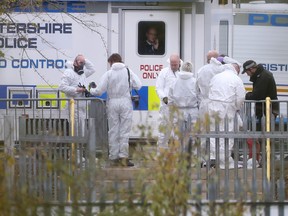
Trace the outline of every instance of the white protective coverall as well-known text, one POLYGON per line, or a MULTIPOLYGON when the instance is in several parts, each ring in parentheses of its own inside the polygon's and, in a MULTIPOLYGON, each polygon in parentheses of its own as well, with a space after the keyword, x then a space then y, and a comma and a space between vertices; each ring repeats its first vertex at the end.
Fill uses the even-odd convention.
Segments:
POLYGON ((192 72, 180 71, 177 78, 175 82, 170 89, 168 97, 169 99, 169 105, 174 105, 179 110, 179 114, 180 120, 184 120, 184 122, 188 122, 189 118, 190 118, 192 124, 196 122, 198 117, 198 100, 196 86, 196 80, 193 73, 192 72))
MULTIPOLYGON (((219 129, 220 131, 224 131, 224 120, 226 115, 229 121, 228 123, 229 131, 233 131, 234 127, 235 116, 238 110, 240 109, 244 102, 245 96, 245 89, 242 81, 234 67, 230 64, 227 64, 228 68, 221 73, 218 74, 213 77, 210 83, 208 110, 209 110, 209 115, 211 119, 211 131, 215 130, 215 120, 214 118, 216 114, 220 118, 219 129)), ((219 142, 219 148, 220 168, 225 168, 225 148, 224 139, 221 138, 219 142)), ((213 137, 210 141, 210 159, 216 159, 216 141, 213 137)), ((229 156, 231 155, 231 151, 233 147, 234 143, 234 139, 229 139, 229 156)), ((234 163, 232 157, 229 157, 229 168, 234 168, 234 163)), ((237 122, 239 122, 239 118, 237 118, 237 122)), ((237 125, 240 126, 241 122, 237 125)))
MULTIPOLYGON (((67 69, 65 70, 60 82, 59 90, 64 93, 65 93, 66 97, 71 99, 72 98, 76 99, 79 98, 85 98, 85 94, 76 92, 76 90, 79 84, 84 85, 88 90, 88 87, 89 83, 88 83, 86 78, 90 76, 94 73, 95 73, 95 69, 94 66, 89 60, 85 59, 84 72, 83 74, 79 75, 74 71, 73 62, 67 62, 66 65, 67 69)), ((85 101, 75 101, 75 129, 76 129, 75 133, 78 134, 83 134, 85 120, 87 116, 86 117, 87 109, 87 102, 85 101), (78 130, 82 130, 82 133, 78 130)))
POLYGON ((170 65, 169 67, 163 68, 159 74, 156 81, 156 91, 160 99, 159 120, 159 127, 158 140, 157 145, 158 149, 162 149, 160 148, 167 149, 168 147, 168 143, 172 130, 172 123, 169 119, 169 106, 163 102, 163 97, 168 97, 168 101, 169 103, 169 98, 168 96, 170 87, 174 84, 177 78, 179 72, 178 71, 174 72, 171 70, 170 65))
POLYGON ((131 88, 138 90, 141 88, 142 84, 138 76, 129 69, 130 73, 130 88, 129 90, 128 75, 128 71, 126 66, 122 63, 117 62, 112 65, 111 69, 102 76, 98 85, 96 88, 90 90, 90 93, 94 95, 100 95, 105 92, 107 92, 107 104, 108 122, 109 130, 108 134, 109 142, 109 159, 114 160, 120 158, 128 158, 129 154, 129 134, 131 130, 132 125, 132 121, 133 109, 130 92, 131 88))
POLYGON ((222 67, 225 66, 220 63, 217 59, 212 57, 209 64, 205 65, 199 69, 197 73, 196 74, 196 83, 198 92, 199 102, 199 113, 200 117, 203 117, 205 113, 208 113, 207 107, 209 90, 210 88, 210 82, 213 77, 217 74, 221 73, 221 72, 226 69, 222 67))

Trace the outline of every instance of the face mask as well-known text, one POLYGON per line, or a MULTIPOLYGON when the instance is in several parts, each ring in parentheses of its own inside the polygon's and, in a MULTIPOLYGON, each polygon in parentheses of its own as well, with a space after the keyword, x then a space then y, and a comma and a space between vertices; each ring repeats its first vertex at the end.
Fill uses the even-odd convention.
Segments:
POLYGON ((74 70, 78 75, 82 75, 84 72, 83 67, 84 69, 84 65, 76 66, 74 64, 74 70))

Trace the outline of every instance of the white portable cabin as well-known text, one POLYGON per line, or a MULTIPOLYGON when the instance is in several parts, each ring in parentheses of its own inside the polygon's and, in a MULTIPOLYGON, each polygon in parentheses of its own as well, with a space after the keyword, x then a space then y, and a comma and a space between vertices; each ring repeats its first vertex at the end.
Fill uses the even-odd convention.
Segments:
MULTIPOLYGON (((133 1, 107 1, 60 1, 52 1, 44 3, 40 8, 15 8, 9 16, 1 15, 7 22, 2 20, 0 31, 2 35, 0 42, 1 51, 5 52, 5 57, 0 58, 0 75, 1 79, 0 90, 0 99, 27 98, 52 98, 65 97, 58 90, 58 86, 67 61, 73 60, 77 54, 81 53, 95 65, 97 72, 88 80, 97 82, 103 73, 109 69, 107 59, 111 53, 120 53, 126 65, 142 79, 143 87, 139 92, 141 97, 139 109, 134 111, 134 129, 139 125, 152 126, 153 135, 157 132, 158 106, 159 100, 155 91, 155 81, 160 70, 168 65, 167 60, 171 54, 178 53, 182 59, 194 62, 196 69, 203 65, 206 51, 212 48, 205 45, 204 31, 211 28, 206 27, 204 18, 205 8, 208 3, 203 1, 186 0, 182 1, 143 1, 139 0, 133 1), (159 28, 159 36, 164 46, 164 52, 158 55, 139 55, 138 45, 145 34, 145 30, 150 24, 159 28)), ((8 103, 0 103, 0 111, 4 114, 9 107, 8 103)), ((133 130, 132 136, 137 137, 140 132, 133 130)), ((17 108, 23 109, 24 104, 17 104, 17 108)), ((30 106, 29 108, 37 111, 37 107, 30 106)), ((15 108, 15 103, 10 105, 15 108)), ((27 111, 27 104, 24 105, 27 111)))
MULTIPOLYGON (((256 25, 250 25, 240 17, 248 17, 250 13, 275 14, 272 21, 286 23, 287 4, 263 4, 262 8, 257 8, 255 4, 232 4, 232 0, 222 1, 200 0, 168 1, 144 1, 140 0, 112 1, 75 1, 50 1, 45 3, 39 8, 16 8, 9 16, 1 15, 6 20, 14 20, 8 27, 7 22, 2 21, 0 25, 0 49, 5 53, 5 57, 0 58, 0 98, 4 99, 17 98, 60 98, 65 96, 58 91, 58 86, 67 61, 73 60, 77 54, 81 53, 95 64, 97 72, 88 80, 97 82, 103 73, 109 69, 107 59, 111 53, 120 53, 126 65, 141 78, 143 86, 140 92, 140 108, 134 111, 134 128, 131 137, 139 137, 141 132, 137 129, 139 125, 152 128, 152 134, 156 136, 158 127, 158 107, 159 101, 155 89, 155 80, 160 70, 168 65, 167 60, 172 53, 179 53, 182 59, 193 62, 195 72, 206 63, 206 54, 208 50, 216 49, 221 53, 229 55, 243 63, 246 60, 252 58, 260 63, 273 64, 287 64, 285 57, 287 53, 287 37, 283 37, 287 28, 283 26, 277 27, 269 25, 263 26, 256 25), (145 29, 150 25, 156 26, 159 30, 159 36, 164 46, 164 52, 158 55, 139 55, 138 45, 145 34, 145 29), (275 32, 261 37, 257 36, 260 31, 271 31, 275 32), (261 44, 265 45, 265 53, 261 48, 261 44), (272 5, 278 9, 272 10, 272 5), (275 34, 278 40, 273 40, 275 34), (272 41, 276 46, 272 45, 272 41)), ((275 75, 276 81, 285 87, 287 83, 285 73, 272 71, 275 75)), ((5 113, 9 106, 5 103, 0 103, 0 112, 5 113)), ((241 75, 245 83, 249 84, 246 76, 241 75)), ((37 110, 37 106, 30 108, 37 110)), ((20 103, 18 109, 22 108, 20 103)))

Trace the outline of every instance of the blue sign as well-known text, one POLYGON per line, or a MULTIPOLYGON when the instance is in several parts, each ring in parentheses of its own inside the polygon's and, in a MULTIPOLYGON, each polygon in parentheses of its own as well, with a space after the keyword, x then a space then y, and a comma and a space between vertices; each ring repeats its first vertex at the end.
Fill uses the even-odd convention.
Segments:
POLYGON ((249 14, 249 16, 248 21, 249 25, 259 25, 270 26, 274 26, 287 27, 288 25, 288 15, 284 14, 249 14))

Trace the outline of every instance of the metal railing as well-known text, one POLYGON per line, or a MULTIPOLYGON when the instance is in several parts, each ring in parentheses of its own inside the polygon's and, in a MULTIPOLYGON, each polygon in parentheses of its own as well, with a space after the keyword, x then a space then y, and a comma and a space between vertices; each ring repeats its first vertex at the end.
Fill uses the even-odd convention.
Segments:
MULTIPOLYGON (((86 100, 75 100, 75 112, 79 112, 80 102, 85 101, 85 116, 84 120, 78 113, 75 119, 75 133, 71 132, 71 112, 65 108, 54 109, 35 105, 41 100, 28 100, 20 104, 30 104, 30 110, 25 107, 11 107, 3 112, 5 147, 7 154, 14 158, 15 162, 12 166, 5 162, 8 191, 25 191, 32 196, 44 201, 44 205, 39 207, 50 213, 52 207, 56 208, 61 212, 69 209, 76 212, 80 208, 84 208, 88 215, 122 203, 127 200, 137 206, 141 206, 151 201, 144 200, 146 196, 145 189, 136 185, 139 181, 148 186, 154 184, 156 180, 148 174, 143 176, 141 172, 153 172, 154 163, 158 163, 157 159, 148 166, 144 166, 141 158, 135 168, 119 168, 110 167, 106 160, 96 159, 97 151, 103 152, 107 156, 108 146, 107 129, 108 129, 104 102, 98 99, 86 100), (15 142, 19 145, 15 154, 15 142)), ((275 118, 266 114, 260 119, 254 115, 253 111, 256 101, 246 101, 244 107, 240 112, 244 124, 240 128, 238 116, 232 119, 225 118, 221 121, 211 118, 208 123, 199 120, 188 134, 188 141, 180 137, 188 131, 182 131, 178 139, 182 146, 187 146, 184 157, 180 155, 180 159, 190 161, 185 172, 189 173, 188 191, 189 195, 186 202, 201 213, 212 202, 215 208, 222 203, 234 203, 241 202, 255 214, 259 205, 266 214, 271 211, 270 207, 277 205, 279 214, 284 216, 288 195, 287 181, 288 167, 286 161, 288 154, 287 111, 282 112, 275 118), (220 156, 222 143, 224 145, 225 167, 220 167, 220 156), (211 158, 210 153, 212 139, 215 144, 216 158, 211 158), (229 166, 229 159, 232 153, 234 169, 229 166), (266 140, 270 141, 270 153, 266 149, 266 140), (234 143, 233 151, 229 147, 230 142, 234 143), (268 125, 266 120, 268 117, 270 121, 268 125), (233 127, 229 127, 232 121, 233 127), (211 126, 213 120, 215 124, 211 126)), ((288 107, 288 101, 278 101, 282 107, 288 107)), ((268 100, 266 111, 270 112, 268 100)), ((70 100, 66 100, 66 105, 71 104, 70 100)), ((14 100, 5 100, 6 104, 14 100)), ((51 99, 51 104, 58 99, 51 99)))

